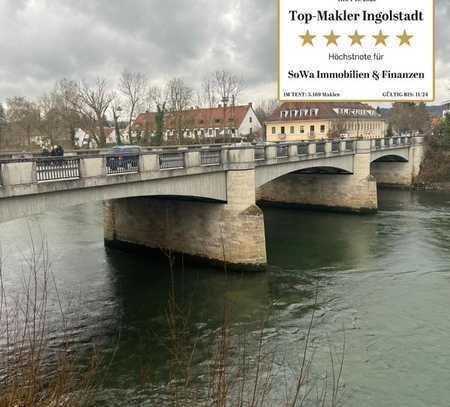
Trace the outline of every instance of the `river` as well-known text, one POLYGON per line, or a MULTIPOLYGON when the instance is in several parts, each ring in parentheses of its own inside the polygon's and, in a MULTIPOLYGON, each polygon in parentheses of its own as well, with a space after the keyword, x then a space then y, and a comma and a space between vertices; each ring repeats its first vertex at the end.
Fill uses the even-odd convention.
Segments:
MULTIPOLYGON (((283 355, 283 361, 299 358, 315 295, 318 301, 312 336, 319 349, 316 358, 318 367, 326 363, 329 343, 337 349, 346 344, 343 379, 342 404, 349 407, 397 407, 450 406, 450 194, 386 190, 380 192, 380 210, 377 215, 364 216, 268 208, 264 210, 270 271, 260 274, 227 274, 220 270, 186 266, 173 272, 177 299, 189 313, 189 332, 197 341, 196 366, 206 366, 210 355, 204 346, 222 324, 225 304, 231 304, 230 327, 236 330, 243 326, 250 332, 257 332, 260 322, 266 320, 265 339, 283 355)), ((48 242, 51 265, 70 324, 73 346, 81 351, 95 343, 111 364, 98 395, 98 406, 156 405, 168 379, 168 334, 166 313, 171 283, 167 262, 156 262, 142 255, 132 255, 103 248, 102 205, 86 205, 1 224, 0 237, 6 286, 10 291, 21 290, 20 270, 30 250, 30 235, 37 243, 43 239, 48 242)))

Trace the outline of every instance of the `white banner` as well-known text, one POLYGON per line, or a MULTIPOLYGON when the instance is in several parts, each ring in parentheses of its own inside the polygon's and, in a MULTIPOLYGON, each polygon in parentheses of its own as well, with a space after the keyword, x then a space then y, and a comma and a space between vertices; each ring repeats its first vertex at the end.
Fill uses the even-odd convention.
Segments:
POLYGON ((435 64, 434 45, 434 0, 279 0, 279 43, 278 68, 279 100, 287 101, 434 101, 435 64))

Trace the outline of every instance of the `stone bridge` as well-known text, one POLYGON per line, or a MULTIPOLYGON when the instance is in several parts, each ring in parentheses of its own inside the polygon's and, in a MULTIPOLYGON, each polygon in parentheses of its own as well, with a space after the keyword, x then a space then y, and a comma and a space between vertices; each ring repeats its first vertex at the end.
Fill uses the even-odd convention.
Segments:
POLYGON ((60 158, 40 158, 0 161, 0 222, 70 206, 99 201, 104 202, 105 243, 110 246, 139 247, 168 250, 198 259, 244 269, 263 267, 266 263, 265 232, 263 214, 256 203, 319 207, 356 212, 372 212, 377 210, 377 182, 381 184, 410 186, 418 174, 423 155, 423 137, 408 138, 404 137, 370 140, 347 140, 258 145, 197 147, 144 150, 138 155, 85 155, 60 158))

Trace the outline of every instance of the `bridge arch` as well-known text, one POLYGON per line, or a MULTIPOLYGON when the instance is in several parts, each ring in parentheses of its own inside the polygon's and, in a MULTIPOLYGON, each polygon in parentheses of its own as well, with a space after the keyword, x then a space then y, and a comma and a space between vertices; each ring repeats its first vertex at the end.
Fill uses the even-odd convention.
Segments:
POLYGON ((258 166, 256 169, 256 187, 257 189, 273 181, 290 174, 344 174, 353 174, 354 168, 353 155, 345 155, 336 157, 324 158, 293 162, 288 162, 274 166, 268 165, 258 166))
POLYGON ((394 151, 377 151, 372 153, 371 158, 371 163, 378 162, 409 162, 409 153, 410 155, 409 149, 399 149, 394 151))
POLYGON ((148 181, 133 182, 129 183, 125 182, 88 188, 84 187, 61 190, 51 191, 53 184, 41 184, 37 186, 44 191, 37 191, 33 194, 23 195, 18 195, 0 199, 0 223, 45 212, 88 203, 130 198, 147 197, 164 197, 181 198, 220 203, 225 203, 227 199, 226 184, 226 173, 211 173, 210 174, 194 175, 187 177, 170 178, 170 182, 164 179, 148 181))

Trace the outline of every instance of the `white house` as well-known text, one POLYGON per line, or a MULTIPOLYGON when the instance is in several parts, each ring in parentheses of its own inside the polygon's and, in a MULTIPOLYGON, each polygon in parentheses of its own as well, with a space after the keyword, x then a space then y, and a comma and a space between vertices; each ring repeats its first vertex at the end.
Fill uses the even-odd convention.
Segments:
MULTIPOLYGON (((235 140, 250 136, 258 136, 262 131, 262 126, 255 112, 251 103, 250 104, 241 106, 220 106, 213 108, 195 108, 177 113, 166 113, 164 124, 164 136, 165 140, 175 137, 179 131, 182 131, 184 137, 199 140, 212 139, 225 136, 235 140)), ((139 115, 133 123, 132 128, 135 135, 138 132, 143 132, 153 136, 156 132, 156 113, 152 112, 147 112, 139 115)))

